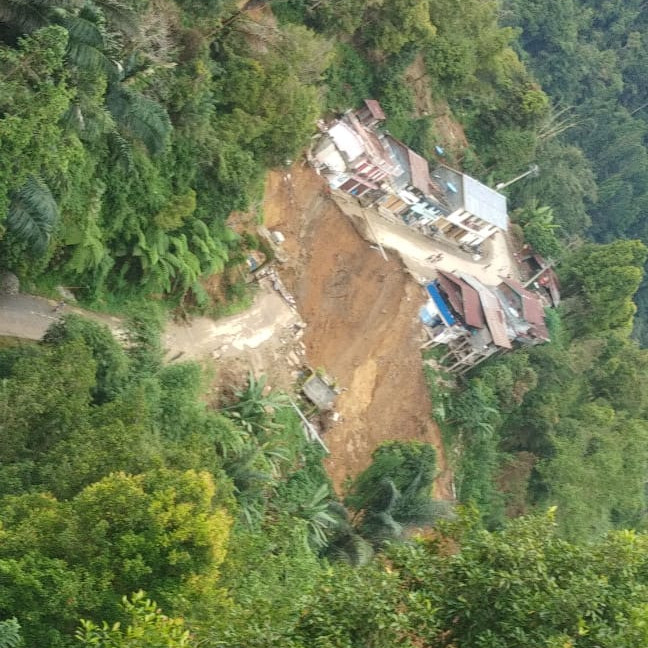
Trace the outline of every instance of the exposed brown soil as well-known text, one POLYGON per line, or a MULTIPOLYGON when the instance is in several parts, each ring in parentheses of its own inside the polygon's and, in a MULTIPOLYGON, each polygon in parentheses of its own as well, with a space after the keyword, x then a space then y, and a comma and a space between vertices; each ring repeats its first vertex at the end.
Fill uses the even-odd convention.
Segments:
MULTIPOLYGON (((355 476, 370 463, 371 455, 380 442, 392 439, 428 441, 437 447, 440 473, 435 492, 438 498, 452 500, 451 480, 437 428, 430 419, 431 408, 426 387, 419 348, 423 338, 417 311, 424 301, 423 292, 392 250, 387 261, 358 234, 352 223, 326 191, 322 181, 311 168, 296 165, 289 170, 269 173, 263 208, 267 227, 281 231, 286 238, 277 255, 285 261, 277 265, 278 275, 297 301, 296 310, 271 277, 260 282, 252 307, 238 314, 215 321, 205 317, 195 317, 187 322, 168 322, 163 338, 167 361, 190 360, 206 361, 215 371, 211 398, 216 398, 219 385, 241 385, 250 370, 257 375, 267 374, 271 387, 290 389, 302 364, 325 369, 342 390, 334 407, 341 417, 324 432, 324 439, 331 451, 327 466, 337 490, 342 491, 346 478, 355 476)), ((0 335, 40 339, 55 318, 54 301, 22 295, 0 297, 0 335)), ((90 313, 69 305, 65 311, 88 315, 106 324, 121 336, 119 318, 90 313)))
POLYGON ((417 312, 424 300, 420 286, 407 274, 401 262, 392 254, 388 262, 358 234, 350 221, 327 194, 322 180, 308 167, 296 165, 289 170, 270 172, 267 182, 264 212, 266 227, 281 231, 286 239, 281 248, 286 261, 278 268, 282 278, 296 299, 299 312, 307 326, 303 340, 311 366, 324 368, 343 390, 334 407, 341 418, 325 432, 325 440, 331 451, 327 467, 337 489, 342 490, 346 478, 355 476, 370 463, 371 455, 379 443, 392 438, 432 442, 438 449, 441 477, 437 485, 437 497, 451 499, 450 480, 437 428, 430 419, 430 405, 423 373, 420 352, 422 333, 417 312))
POLYGON ((414 61, 407 69, 405 73, 405 83, 413 91, 415 107, 415 113, 417 117, 432 116, 435 130, 439 138, 439 145, 445 148, 455 166, 459 166, 465 150, 469 147, 463 128, 454 117, 446 101, 434 98, 431 91, 432 84, 426 70, 422 55, 418 55, 414 61))

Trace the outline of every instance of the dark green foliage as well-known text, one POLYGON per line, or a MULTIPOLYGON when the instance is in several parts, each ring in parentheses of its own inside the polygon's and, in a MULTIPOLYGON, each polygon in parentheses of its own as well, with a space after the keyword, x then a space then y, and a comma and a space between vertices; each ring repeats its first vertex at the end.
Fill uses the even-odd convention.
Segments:
MULTIPOLYGON (((208 578, 222 559, 229 526, 232 486, 220 467, 225 446, 220 431, 228 429, 215 412, 208 412, 199 399, 203 378, 194 366, 176 366, 160 371, 157 364, 138 362, 139 353, 129 362, 121 347, 99 325, 70 316, 52 326, 43 344, 18 353, 13 349, 2 351, 3 378, 0 393, 0 446, 0 503, 3 539, 0 555, 0 615, 17 614, 28 645, 66 645, 80 614, 114 617, 119 596, 143 586, 167 603, 176 596, 192 596, 201 577, 208 578), (177 446, 173 436, 182 436, 177 446)), ((232 437, 245 437, 242 429, 229 430, 232 437)), ((140 334, 138 344, 153 340, 140 334)))
POLYGON ((643 268, 648 252, 646 246, 639 241, 620 241, 604 245, 587 244, 574 253, 564 267, 563 273, 566 295, 575 296, 576 303, 570 314, 572 321, 572 329, 577 332, 590 332, 620 329, 630 330, 636 308, 632 300, 641 282, 643 275, 643 268))
MULTIPOLYGON (((133 300, 145 305, 128 324, 125 351, 99 326, 69 316, 56 324, 41 345, 0 351, 0 620, 0 646, 17 643, 17 618, 28 646, 70 646, 79 617, 87 618, 77 636, 85 644, 132 648, 159 644, 272 648, 508 647, 635 648, 646 644, 646 539, 628 532, 597 541, 612 528, 645 526, 648 393, 646 353, 628 339, 632 301, 647 253, 633 240, 562 252, 555 237, 592 232, 601 240, 645 236, 646 149, 645 19, 638 0, 621 4, 594 0, 466 1, 458 8, 445 1, 290 0, 282 5, 283 26, 256 31, 230 2, 26 2, 0 1, 0 141, 0 229, 2 264, 26 274, 53 273, 102 306, 133 300), (458 499, 477 504, 487 526, 502 527, 513 478, 506 473, 530 456, 520 487, 529 489, 521 508, 557 506, 556 521, 559 535, 592 543, 581 547, 559 539, 548 521, 522 520, 494 535, 469 519, 439 523, 449 512, 431 499, 436 453, 426 444, 395 442, 382 446, 347 495, 353 516, 336 500, 318 450, 307 443, 294 410, 253 375, 219 413, 204 395, 206 377, 196 364, 163 365, 158 298, 202 294, 199 278, 240 264, 242 240, 225 226, 229 214, 259 199, 264 169, 291 159, 307 144, 325 91, 329 109, 344 110, 371 96, 383 102, 392 132, 429 157, 435 142, 432 115, 416 116, 419 99, 402 81, 411 63, 424 64, 436 98, 447 98, 467 129, 473 149, 464 161, 482 175, 505 181, 537 161, 542 173, 510 188, 527 239, 543 254, 563 259, 564 317, 548 315, 553 342, 496 359, 468 378, 463 390, 434 401, 435 415, 449 433, 458 499), (515 54, 515 32, 498 24, 502 15, 516 27, 536 73, 554 98, 575 106, 573 112, 555 108, 515 54), (122 607, 119 598, 143 587, 159 600, 168 617, 140 592, 122 607), (343 39, 332 45, 300 24, 343 39), (429 540, 411 539, 418 528, 429 540)), ((236 280, 229 280, 228 298, 239 296, 236 280)))
POLYGON ((0 48, 3 81, 0 90, 0 132, 3 142, 3 163, 0 167, 0 222, 4 227, 0 231, 3 265, 24 274, 56 273, 68 284, 80 285, 85 300, 102 303, 117 294, 122 301, 145 299, 152 295, 199 292, 199 277, 221 272, 236 261, 237 238, 223 225, 232 210, 243 209, 258 195, 265 166, 290 160, 307 143, 320 110, 318 86, 328 63, 330 46, 304 27, 288 26, 272 34, 267 50, 257 51, 239 34, 226 29, 218 35, 219 61, 213 59, 207 46, 215 19, 236 8, 229 3, 183 3, 185 28, 179 29, 179 15, 169 6, 154 9, 143 2, 128 7, 119 2, 43 3, 37 7, 14 1, 1 5, 12 30, 26 30, 30 37, 0 48), (32 249, 40 255, 38 265, 27 263, 32 249), (192 54, 187 56, 188 33, 193 34, 192 54), (61 228, 55 228, 56 204, 60 212, 61 228))
POLYGON ((558 226, 554 221, 553 208, 546 206, 539 206, 536 200, 533 201, 518 211, 515 217, 517 223, 522 226, 525 240, 537 253, 548 259, 557 259, 561 253, 562 247, 556 233, 558 226))
MULTIPOLYGON (((647 51, 645 39, 646 16, 636 1, 603 3, 580 0, 557 2, 550 0, 533 0, 529 2, 506 0, 506 20, 521 30, 520 41, 528 56, 529 63, 545 88, 559 105, 572 107, 563 128, 554 129, 552 137, 560 134, 562 146, 575 144, 582 149, 593 172, 598 186, 596 200, 585 205, 592 224, 590 233, 598 242, 610 242, 617 238, 637 238, 647 243, 644 214, 647 206, 648 156, 645 140, 647 121, 645 85, 639 72, 647 51)), ((565 231, 580 233, 588 223, 579 205, 578 214, 574 213, 573 203, 562 195, 564 208, 559 208, 559 201, 549 198, 547 203, 556 209, 557 222, 565 231), (568 219, 563 222, 562 209, 568 219)), ((637 314, 636 333, 643 342, 646 310, 642 307, 637 314)), ((574 176, 566 189, 580 191, 577 176, 562 168, 563 186, 570 175, 574 176)), ((638 296, 638 303, 646 304, 644 283, 638 296)), ((550 176, 556 176, 555 171, 548 169, 550 176)))
POLYGON ((555 139, 541 140, 536 150, 535 161, 541 171, 534 177, 529 176, 522 182, 514 184, 507 190, 515 205, 526 205, 535 201, 552 208, 558 233, 563 236, 582 235, 592 223, 588 211, 591 204, 596 201, 597 189, 590 163, 580 148, 567 144, 555 139))
POLYGON ((171 127, 168 115, 163 107, 155 101, 126 87, 114 84, 106 96, 106 105, 123 134, 141 141, 152 155, 158 154, 164 150, 171 127))
POLYGON ((53 9, 63 7, 66 3, 60 0, 37 0, 33 2, 26 0, 4 0, 0 5, 0 20, 8 25, 10 30, 9 37, 32 32, 47 25, 53 9))
POLYGON ((132 308, 128 316, 126 330, 128 342, 128 354, 132 364, 131 369, 135 375, 147 376, 158 371, 162 363, 163 352, 160 339, 164 319, 161 309, 149 304, 145 307, 132 308))
POLYGON ((372 89, 373 85, 374 66, 370 65, 351 45, 344 43, 336 43, 333 60, 325 75, 327 90, 326 104, 329 109, 342 112, 350 106, 360 105, 363 100, 373 95, 372 89))
POLYGON ((45 242, 53 227, 52 217, 56 210, 49 195, 50 180, 67 167, 71 141, 64 136, 57 121, 67 108, 71 94, 65 82, 63 70, 67 35, 63 28, 50 27, 20 41, 18 50, 0 46, 0 130, 3 152, 0 168, 0 217, 3 227, 11 198, 16 199, 16 225, 21 229, 34 225, 27 234, 41 233, 41 239, 34 238, 34 242, 45 242))
POLYGON ((390 556, 394 568, 405 585, 411 602, 407 606, 414 631, 419 641, 441 646, 492 646, 498 648, 517 644, 527 646, 578 646, 584 648, 621 646, 628 648, 645 640, 645 630, 642 626, 644 603, 635 604, 634 596, 645 597, 645 560, 641 554, 646 538, 626 532, 615 534, 596 544, 581 546, 568 543, 556 535, 551 515, 544 519, 520 519, 499 533, 486 533, 463 521, 439 542, 421 543, 412 550, 396 549, 390 556), (428 627, 430 616, 438 626, 428 627), (448 545, 459 549, 447 551, 448 545))
POLYGON ((7 227, 10 235, 21 241, 25 242, 33 253, 37 254, 45 251, 58 220, 58 208, 50 189, 39 179, 31 176, 23 186, 12 195, 7 218, 7 227))
POLYGON ((48 330, 43 340, 45 344, 59 345, 69 341, 81 340, 91 351, 96 365, 96 384, 93 390, 93 399, 95 403, 100 404, 113 399, 121 392, 126 383, 128 371, 127 357, 123 349, 115 339, 111 331, 105 326, 72 314, 68 314, 53 324, 48 330))
POLYGON ((312 603, 299 620, 293 632, 296 639, 295 646, 324 645, 339 646, 354 648, 366 647, 373 648, 403 645, 403 637, 415 628, 409 627, 407 615, 400 605, 402 601, 398 576, 378 563, 356 569, 344 564, 338 564, 334 570, 323 574, 318 581, 312 603))
MULTIPOLYGON (((446 421, 453 431, 453 445, 459 449, 460 456, 455 477, 455 483, 458 501, 466 503, 472 503, 477 506, 486 520, 493 524, 500 523, 502 515, 502 503, 494 483, 499 464, 499 440, 497 435, 498 427, 501 423, 498 399, 495 387, 497 380, 487 379, 472 379, 461 393, 457 394, 451 399, 446 421)), ((502 384, 502 391, 506 392, 506 386, 502 384)))
POLYGON ((382 444, 373 454, 371 466, 359 476, 347 498, 347 503, 357 510, 371 508, 383 500, 383 495, 375 491, 384 478, 388 478, 392 483, 395 490, 406 491, 413 483, 422 490, 428 489, 431 485, 436 472, 434 448, 428 444, 417 442, 405 442, 393 441, 382 444))
POLYGON ((444 514, 444 509, 432 501, 432 485, 436 472, 436 455, 433 447, 426 443, 393 441, 382 444, 374 453, 372 464, 355 480, 344 502, 356 512, 355 526, 358 533, 374 545, 379 546, 388 541, 401 539, 406 528, 431 524, 444 514))

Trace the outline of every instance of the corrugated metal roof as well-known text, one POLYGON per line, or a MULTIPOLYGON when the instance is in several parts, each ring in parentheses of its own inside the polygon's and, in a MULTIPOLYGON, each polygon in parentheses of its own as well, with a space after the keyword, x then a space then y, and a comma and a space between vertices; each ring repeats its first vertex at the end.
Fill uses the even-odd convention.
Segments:
POLYGON ((428 161, 391 135, 387 135, 386 139, 394 155, 404 172, 398 179, 404 187, 403 180, 408 184, 418 189, 427 196, 430 192, 430 179, 428 161))
POLYGON ((560 303, 561 298, 560 293, 560 287, 557 276, 554 271, 550 269, 548 275, 548 281, 547 285, 551 298, 554 307, 557 307, 560 303))
POLYGON ((411 171, 412 185, 426 195, 430 192, 430 179, 428 163, 424 158, 408 147, 408 159, 411 171))
POLYGON ((371 115, 376 119, 385 121, 386 117, 378 101, 373 99, 365 99, 364 102, 371 115))
POLYGON ((503 283, 507 285, 521 297, 522 307, 522 317, 535 328, 536 336, 545 339, 549 339, 548 331, 546 327, 545 320, 544 309, 540 297, 532 292, 526 289, 519 283, 512 279, 504 278, 503 283))
POLYGON ((499 300, 493 292, 474 277, 462 273, 458 276, 465 281, 477 291, 485 317, 487 325, 490 331, 494 343, 498 346, 509 349, 513 347, 506 330, 506 320, 499 300))
POLYGON ((506 231, 508 228, 508 219, 506 201, 506 197, 475 179, 467 175, 463 174, 463 200, 465 209, 479 218, 506 231))
POLYGON ((485 322, 479 297, 476 290, 462 279, 451 273, 438 270, 439 282, 446 293, 452 306, 462 317, 467 325, 477 328, 484 328, 485 322))

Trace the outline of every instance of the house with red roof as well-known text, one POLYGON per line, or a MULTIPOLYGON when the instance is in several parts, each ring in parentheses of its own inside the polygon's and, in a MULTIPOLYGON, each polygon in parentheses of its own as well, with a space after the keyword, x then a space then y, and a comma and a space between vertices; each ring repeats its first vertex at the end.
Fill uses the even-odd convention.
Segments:
POLYGON ((516 281, 506 278, 497 286, 487 286, 474 276, 458 272, 452 273, 439 270, 438 279, 425 287, 430 299, 421 310, 420 316, 429 338, 425 346, 430 347, 446 344, 447 352, 443 359, 452 371, 462 374, 497 353, 503 353, 523 345, 535 345, 549 340, 549 333, 545 322, 544 303, 538 294, 527 289, 516 281))
POLYGON ((348 111, 340 118, 320 127, 322 132, 310 151, 310 160, 315 167, 328 181, 331 187, 347 192, 400 218, 407 224, 429 235, 440 233, 447 239, 459 245, 477 247, 498 231, 508 229, 508 216, 505 196, 467 175, 444 165, 437 166, 431 174, 427 160, 390 134, 380 130, 379 125, 385 120, 385 112, 376 100, 366 99, 357 111, 348 111))

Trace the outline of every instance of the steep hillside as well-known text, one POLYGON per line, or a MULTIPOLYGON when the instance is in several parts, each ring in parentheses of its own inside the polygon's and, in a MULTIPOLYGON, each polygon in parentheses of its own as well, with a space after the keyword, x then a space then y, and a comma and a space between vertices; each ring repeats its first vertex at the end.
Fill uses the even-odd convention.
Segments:
POLYGON ((281 231, 287 237, 283 247, 287 258, 279 270, 296 298, 300 314, 307 324, 304 339, 311 365, 325 369, 343 390, 335 406, 342 418, 327 431, 325 440, 332 453, 326 465, 338 490, 347 477, 354 477, 370 463, 371 454, 380 442, 390 439, 430 441, 437 448, 441 477, 437 482, 437 497, 451 500, 451 490, 438 430, 430 417, 431 408, 420 357, 421 330, 417 311, 423 300, 421 289, 405 270, 401 262, 392 254, 388 262, 358 234, 349 220, 323 190, 323 183, 312 169, 297 164, 285 171, 272 171, 268 177, 263 208, 267 226, 281 231))

